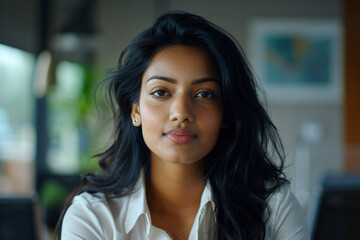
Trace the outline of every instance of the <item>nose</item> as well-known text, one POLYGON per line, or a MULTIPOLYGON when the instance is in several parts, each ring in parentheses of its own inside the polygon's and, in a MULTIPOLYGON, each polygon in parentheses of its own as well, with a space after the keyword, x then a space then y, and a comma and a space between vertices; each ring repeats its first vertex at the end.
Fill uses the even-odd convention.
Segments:
POLYGON ((174 97, 173 96, 173 101, 171 105, 170 120, 171 121, 177 121, 180 123, 187 122, 192 123, 195 119, 194 108, 192 104, 192 98, 185 93, 184 93, 174 97))

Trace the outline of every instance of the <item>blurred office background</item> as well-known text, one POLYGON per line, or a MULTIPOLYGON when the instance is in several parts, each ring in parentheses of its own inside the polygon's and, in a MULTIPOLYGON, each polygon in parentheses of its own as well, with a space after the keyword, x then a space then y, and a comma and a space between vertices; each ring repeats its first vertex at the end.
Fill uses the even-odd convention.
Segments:
POLYGON ((272 71, 292 69, 293 83, 282 88, 279 82, 262 82, 264 89, 268 90, 269 112, 280 133, 287 153, 286 172, 291 180, 294 193, 306 192, 311 194, 322 176, 327 173, 360 172, 360 122, 359 75, 359 33, 357 11, 360 11, 358 2, 347 0, 279 0, 275 1, 261 0, 92 0, 0 0, 0 195, 23 196, 36 192, 41 204, 46 210, 46 221, 49 228, 53 228, 58 211, 70 190, 80 182, 79 173, 97 170, 97 161, 90 156, 104 149, 110 139, 111 117, 104 106, 100 96, 93 96, 96 85, 108 76, 106 72, 116 65, 120 53, 130 40, 153 22, 156 17, 169 10, 184 10, 203 16, 231 33, 239 42, 261 81, 266 78, 266 69, 272 71), (273 57, 265 53, 261 59, 261 34, 272 34, 271 29, 279 35, 275 42, 267 42, 280 56, 275 63, 265 63, 273 57), (311 62, 320 68, 311 76, 315 82, 308 83, 303 73, 311 62), (317 50, 321 57, 313 56, 297 65, 295 61, 301 59, 302 54, 310 54, 317 50), (94 99, 98 99, 98 110, 95 106, 94 99), (316 83, 318 74, 323 78, 316 83))

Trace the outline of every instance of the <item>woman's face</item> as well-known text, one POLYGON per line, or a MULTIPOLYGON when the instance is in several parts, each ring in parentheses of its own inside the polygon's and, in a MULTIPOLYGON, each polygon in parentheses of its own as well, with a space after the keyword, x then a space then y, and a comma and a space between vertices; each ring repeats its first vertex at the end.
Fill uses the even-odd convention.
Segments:
POLYGON ((209 56, 201 48, 178 45, 162 48, 157 52, 142 77, 141 91, 139 103, 133 104, 132 118, 139 121, 133 125, 141 126, 144 139, 151 152, 152 159, 156 158, 168 162, 186 164, 197 162, 206 156, 216 144, 221 126, 223 113, 217 73, 209 56))

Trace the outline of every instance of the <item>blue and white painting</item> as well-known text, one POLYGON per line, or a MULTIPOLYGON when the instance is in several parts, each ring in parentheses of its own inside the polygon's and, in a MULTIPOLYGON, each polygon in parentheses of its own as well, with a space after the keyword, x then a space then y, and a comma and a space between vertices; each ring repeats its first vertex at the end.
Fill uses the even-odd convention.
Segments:
POLYGON ((331 39, 327 37, 308 37, 292 35, 267 35, 263 40, 264 52, 263 56, 265 56, 264 67, 266 84, 272 85, 291 86, 307 85, 316 86, 314 85, 321 86, 328 85, 331 80, 330 72, 331 74, 331 50, 333 49, 331 39))
POLYGON ((249 44, 250 58, 255 74, 259 81, 266 91, 268 99, 275 102, 290 103, 300 102, 304 103, 323 102, 339 102, 342 98, 342 81, 341 26, 337 20, 328 20, 320 21, 305 19, 254 19, 250 25, 249 44))

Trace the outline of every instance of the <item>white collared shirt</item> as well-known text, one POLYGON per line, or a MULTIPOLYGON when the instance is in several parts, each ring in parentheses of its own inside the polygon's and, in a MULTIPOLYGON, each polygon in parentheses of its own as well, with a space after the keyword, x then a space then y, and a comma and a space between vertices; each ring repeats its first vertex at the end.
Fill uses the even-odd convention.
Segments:
MULTIPOLYGON (((161 240, 171 240, 170 236, 163 230, 152 225, 151 220, 150 212, 147 204, 143 176, 141 176, 136 186, 137 191, 130 195, 117 198, 107 198, 101 193, 91 194, 84 192, 74 198, 64 217, 61 233, 63 239, 68 240, 77 239, 85 239, 89 240, 102 239, 161 240)), ((288 184, 283 184, 270 198, 268 202, 271 209, 271 214, 266 226, 266 240, 270 240, 274 239, 279 240, 306 240, 310 239, 303 211, 297 200, 291 192, 288 184)), ((201 197, 200 207, 195 218, 188 240, 210 240, 216 237, 214 209, 215 209, 210 186, 208 182, 201 197)))

